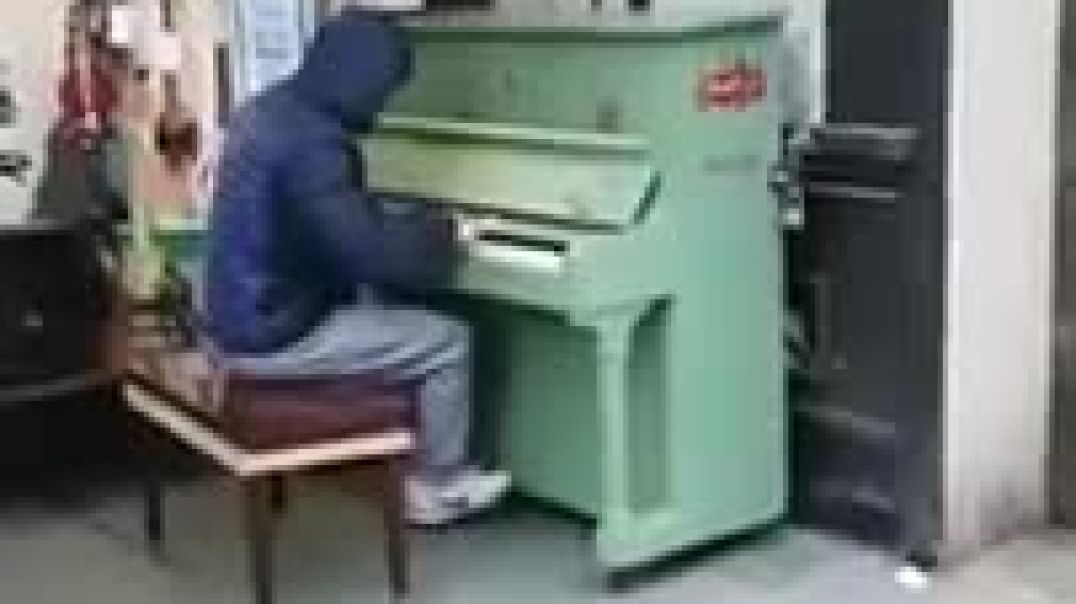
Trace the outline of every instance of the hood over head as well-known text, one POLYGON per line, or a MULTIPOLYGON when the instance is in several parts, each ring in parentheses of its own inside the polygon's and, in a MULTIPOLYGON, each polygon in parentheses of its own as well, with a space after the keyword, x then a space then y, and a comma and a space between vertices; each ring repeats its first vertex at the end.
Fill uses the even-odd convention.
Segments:
POLYGON ((327 21, 320 29, 307 51, 302 65, 296 73, 292 83, 301 99, 340 119, 350 128, 362 128, 372 124, 376 116, 384 107, 391 94, 408 80, 413 68, 411 50, 403 30, 387 17, 356 11, 348 11, 327 21))

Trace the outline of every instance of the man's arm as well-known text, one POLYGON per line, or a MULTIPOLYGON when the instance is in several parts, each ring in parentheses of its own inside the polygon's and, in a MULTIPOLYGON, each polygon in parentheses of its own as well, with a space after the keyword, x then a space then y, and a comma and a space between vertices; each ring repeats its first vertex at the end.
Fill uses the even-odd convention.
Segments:
POLYGON ((443 276, 450 267, 454 256, 454 233, 451 221, 416 205, 405 212, 387 212, 369 192, 361 188, 351 166, 352 158, 342 144, 328 142, 305 146, 292 154, 284 170, 287 177, 286 187, 292 201, 290 214, 297 222, 296 227, 320 261, 325 262, 342 277, 353 282, 408 288, 421 288, 443 276))

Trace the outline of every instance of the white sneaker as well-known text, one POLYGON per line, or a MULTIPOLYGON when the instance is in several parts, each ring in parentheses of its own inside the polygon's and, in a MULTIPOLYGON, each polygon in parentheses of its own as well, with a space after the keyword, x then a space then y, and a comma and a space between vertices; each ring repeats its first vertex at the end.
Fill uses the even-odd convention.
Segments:
POLYGON ((446 525, 487 510, 496 505, 507 492, 511 484, 510 474, 503 472, 482 472, 475 470, 466 470, 442 483, 435 483, 418 476, 408 477, 405 482, 405 510, 407 521, 412 525, 429 527, 446 525))

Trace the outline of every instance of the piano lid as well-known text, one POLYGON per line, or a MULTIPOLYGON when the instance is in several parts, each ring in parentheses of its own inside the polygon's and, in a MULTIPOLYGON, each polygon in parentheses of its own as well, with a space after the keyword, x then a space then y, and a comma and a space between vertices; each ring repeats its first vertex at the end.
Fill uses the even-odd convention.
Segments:
POLYGON ((777 24, 788 18, 792 4, 787 0, 712 0, 709 4, 693 7, 675 8, 659 3, 648 11, 621 11, 613 10, 595 11, 585 7, 550 10, 546 3, 519 3, 508 8, 499 6, 491 10, 454 11, 409 17, 405 21, 412 29, 423 34, 456 34, 469 35, 479 31, 485 36, 494 33, 516 36, 528 34, 584 35, 591 38, 614 37, 656 37, 683 36, 703 32, 722 31, 762 24, 777 24))
POLYGON ((364 141, 368 183, 376 190, 462 206, 477 212, 516 216, 595 227, 624 228, 641 219, 654 193, 657 180, 645 140, 633 137, 586 132, 398 116, 384 117, 377 132, 364 141))

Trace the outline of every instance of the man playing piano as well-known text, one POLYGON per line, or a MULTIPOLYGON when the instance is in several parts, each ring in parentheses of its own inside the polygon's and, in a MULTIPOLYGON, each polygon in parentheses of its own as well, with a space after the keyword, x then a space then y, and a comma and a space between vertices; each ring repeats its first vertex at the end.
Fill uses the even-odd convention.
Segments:
POLYGON ((374 372, 417 383, 422 455, 406 486, 407 514, 412 523, 428 525, 448 523, 493 505, 509 487, 507 474, 481 472, 471 465, 468 452, 472 419, 469 327, 432 311, 400 302, 398 294, 422 290, 444 275, 456 253, 453 222, 419 206, 386 206, 364 188, 361 159, 351 152, 353 136, 369 130, 391 94, 409 78, 413 62, 403 33, 385 18, 348 12, 324 24, 295 75, 252 100, 235 115, 222 149, 210 225, 210 245, 205 287, 209 334, 215 346, 238 368, 262 376, 295 376, 374 372))

